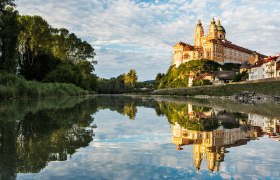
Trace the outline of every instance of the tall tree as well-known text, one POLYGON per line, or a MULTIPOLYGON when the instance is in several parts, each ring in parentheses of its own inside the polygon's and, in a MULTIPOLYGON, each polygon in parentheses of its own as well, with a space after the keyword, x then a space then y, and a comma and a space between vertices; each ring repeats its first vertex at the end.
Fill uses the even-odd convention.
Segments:
POLYGON ((131 69, 128 74, 127 73, 124 77, 124 82, 127 86, 131 87, 135 87, 136 83, 138 78, 135 70, 133 69, 131 69))
POLYGON ((51 67, 48 70, 48 66, 43 66, 43 64, 48 65, 53 64, 54 59, 52 56, 50 48, 52 44, 51 28, 49 24, 44 19, 39 16, 19 16, 20 31, 18 41, 19 47, 18 45, 19 58, 20 74, 24 75, 26 79, 31 79, 42 80, 41 73, 39 72, 46 72, 45 74, 51 71, 55 67, 51 67))
MULTIPOLYGON (((69 33, 68 29, 55 29, 50 26, 42 17, 38 16, 20 16, 19 21, 21 29, 19 36, 19 57, 20 73, 25 76, 26 79, 33 79, 41 81, 45 78, 47 74, 55 70, 58 64, 62 63, 70 66, 59 67, 60 70, 70 67, 67 71, 71 69, 73 65, 77 67, 82 74, 83 79, 93 82, 95 78, 93 78, 92 73, 94 70, 94 65, 97 62, 93 60, 95 54, 94 49, 91 45, 77 37, 74 33, 69 33)), ((55 80, 53 75, 61 71, 56 71, 56 73, 53 73, 52 78, 47 80, 55 80)), ((85 86, 89 87, 88 85, 85 86)))
POLYGON ((1 0, 0 3, 0 9, 1 11, 5 9, 7 5, 8 6, 13 6, 14 8, 15 5, 14 0, 1 0))
POLYGON ((16 56, 17 39, 18 35, 18 25, 17 18, 18 12, 13 9, 15 5, 13 0, 1 0, 0 5, 0 70, 2 70, 10 72, 15 73, 17 65, 16 56))
POLYGON ((92 63, 92 64, 96 64, 96 61, 93 60, 94 56, 96 55, 93 47, 85 41, 83 41, 79 38, 73 33, 68 33, 70 32, 66 29, 61 28, 63 29, 52 29, 53 38, 53 42, 52 51, 55 57, 59 58, 63 61, 74 63, 76 64, 82 61, 88 61, 92 63))

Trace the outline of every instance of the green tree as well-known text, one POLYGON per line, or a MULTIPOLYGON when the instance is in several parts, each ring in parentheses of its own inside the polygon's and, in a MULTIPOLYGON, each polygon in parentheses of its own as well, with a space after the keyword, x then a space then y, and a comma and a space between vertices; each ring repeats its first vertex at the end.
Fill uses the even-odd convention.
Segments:
POLYGON ((14 7, 15 5, 14 0, 1 0, 0 3, 0 11, 4 10, 7 6, 11 6, 14 7))
POLYGON ((155 79, 155 86, 156 88, 160 86, 161 80, 164 78, 165 74, 163 73, 158 73, 155 79))
POLYGON ((136 83, 138 78, 135 70, 133 69, 131 69, 128 74, 127 73, 124 77, 124 81, 125 85, 127 85, 129 87, 135 87, 136 83))
POLYGON ((13 9, 14 5, 14 1, 10 0, 2 0, 0 3, 0 70, 3 70, 8 72, 15 73, 17 65, 16 54, 18 31, 18 22, 17 20, 18 12, 13 9))
POLYGON ((22 75, 27 79, 41 80, 45 77, 37 77, 42 75, 39 73, 43 71, 45 76, 49 72, 55 68, 52 66, 44 66, 44 65, 53 63, 54 59, 51 53, 50 48, 52 44, 51 41, 52 36, 51 35, 51 27, 42 17, 38 16, 19 16, 20 32, 18 40, 19 61, 20 73, 22 75))
POLYGON ((88 61, 92 64, 92 68, 97 62, 93 60, 93 59, 96 54, 93 47, 85 41, 83 41, 79 38, 73 33, 68 33, 70 32, 66 29, 63 28, 59 29, 52 29, 53 40, 52 51, 55 57, 59 58, 63 61, 74 63, 76 64, 84 61, 88 61))
POLYGON ((194 60, 184 63, 182 63, 179 67, 171 66, 168 70, 165 76, 157 76, 158 80, 160 77, 160 80, 156 83, 158 84, 157 89, 166 88, 188 87, 188 81, 190 72, 192 72, 196 74, 197 75, 204 72, 209 72, 218 71, 221 66, 220 64, 214 61, 210 60, 202 59, 204 60, 194 60))
POLYGON ((94 66, 97 62, 93 59, 95 55, 94 49, 91 45, 77 37, 74 33, 69 33, 68 29, 53 29, 41 16, 19 16, 20 30, 18 42, 19 46, 19 58, 20 74, 24 76, 27 79, 34 79, 40 81, 44 80, 46 82, 61 82, 72 83, 85 89, 96 89, 96 76, 93 74, 94 66))
POLYGON ((69 64, 61 64, 53 71, 48 74, 44 80, 44 82, 52 82, 67 83, 71 83, 76 85, 79 86, 81 85, 82 79, 83 78, 82 75, 77 67, 73 65, 69 64))

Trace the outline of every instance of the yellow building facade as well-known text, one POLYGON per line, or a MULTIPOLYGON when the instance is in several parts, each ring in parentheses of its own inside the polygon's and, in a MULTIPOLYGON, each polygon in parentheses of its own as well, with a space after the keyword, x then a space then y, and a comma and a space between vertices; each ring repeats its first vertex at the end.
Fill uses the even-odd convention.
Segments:
POLYGON ((232 43, 226 39, 226 32, 224 28, 221 24, 220 19, 216 22, 214 18, 210 22, 207 35, 204 34, 204 29, 200 20, 199 19, 194 32, 194 45, 187 44, 182 42, 178 42, 173 48, 173 60, 172 65, 175 65, 177 67, 182 63, 187 62, 191 60, 203 59, 207 59, 215 61, 221 64, 228 63, 237 63, 241 64, 244 62, 248 62, 252 64, 256 62, 260 58, 267 57, 254 51, 239 46, 232 43))

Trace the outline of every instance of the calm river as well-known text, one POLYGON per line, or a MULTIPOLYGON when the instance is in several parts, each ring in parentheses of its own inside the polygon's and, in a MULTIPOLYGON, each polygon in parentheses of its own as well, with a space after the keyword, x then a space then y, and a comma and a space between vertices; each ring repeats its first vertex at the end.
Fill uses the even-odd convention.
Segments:
POLYGON ((280 128, 280 105, 267 104, 253 105, 240 104, 226 100, 207 99, 193 100, 180 98, 108 96, 87 98, 50 99, 0 102, 0 179, 117 179, 126 180, 141 179, 280 179, 280 140, 279 136, 280 128))

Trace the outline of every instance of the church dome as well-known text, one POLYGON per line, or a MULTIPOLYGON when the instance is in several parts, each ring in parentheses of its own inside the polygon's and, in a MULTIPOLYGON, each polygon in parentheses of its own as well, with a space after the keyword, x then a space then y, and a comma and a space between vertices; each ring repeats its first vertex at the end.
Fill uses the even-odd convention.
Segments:
POLYGON ((226 32, 223 26, 221 25, 220 20, 218 20, 217 25, 217 30, 222 32, 225 33, 226 33, 226 32))

